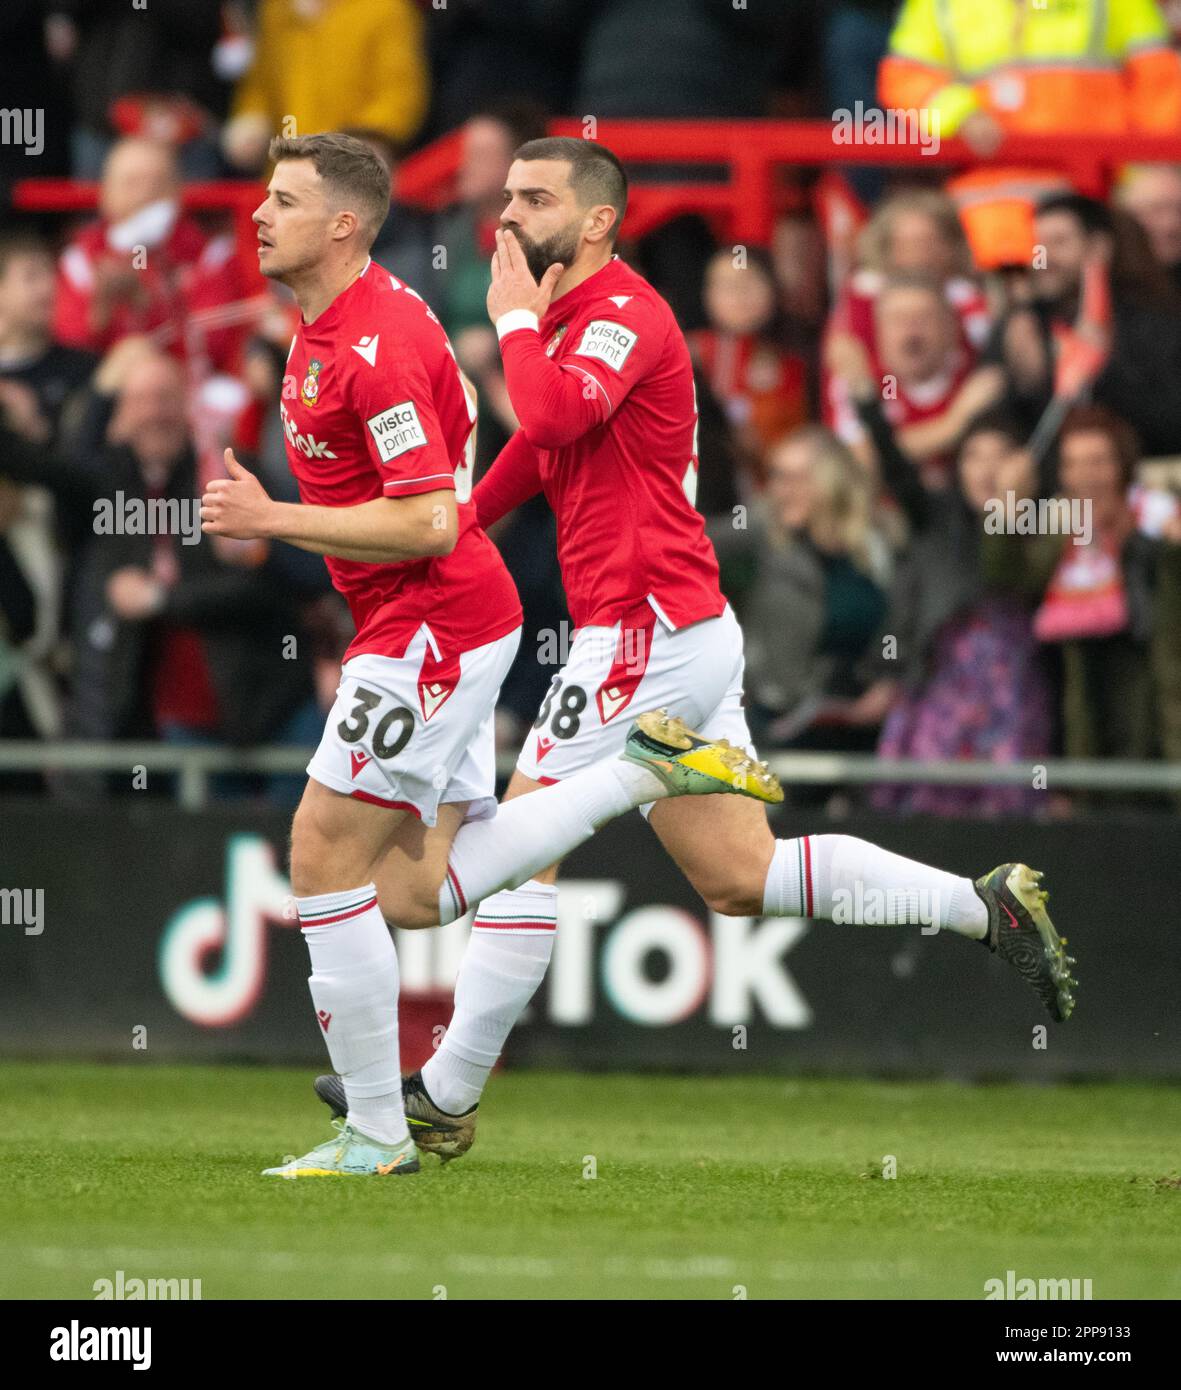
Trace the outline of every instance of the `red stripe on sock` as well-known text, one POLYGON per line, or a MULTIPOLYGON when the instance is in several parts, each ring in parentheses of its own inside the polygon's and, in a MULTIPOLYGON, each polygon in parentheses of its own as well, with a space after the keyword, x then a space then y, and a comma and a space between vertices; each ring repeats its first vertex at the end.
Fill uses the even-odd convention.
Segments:
POLYGON ((300 925, 310 926, 320 926, 347 920, 360 915, 376 905, 377 901, 376 896, 355 908, 332 917, 314 919, 300 925))
POLYGON ((806 916, 810 918, 813 916, 813 889, 811 859, 810 837, 804 837, 804 849, 806 892, 806 916))
POLYGON ((556 930, 556 923, 544 924, 534 920, 516 921, 490 921, 482 920, 477 917, 473 924, 473 929, 494 930, 510 928, 517 929, 524 929, 541 932, 556 930))
POLYGON ((459 906, 459 915, 464 915, 468 909, 467 902, 457 878, 450 864, 447 865, 447 875, 448 879, 451 884, 459 906))

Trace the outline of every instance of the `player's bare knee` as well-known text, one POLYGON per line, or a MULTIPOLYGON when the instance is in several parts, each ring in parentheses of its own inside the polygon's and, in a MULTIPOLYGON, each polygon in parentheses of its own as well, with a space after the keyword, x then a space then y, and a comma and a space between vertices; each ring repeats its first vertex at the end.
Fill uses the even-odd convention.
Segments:
POLYGON ((724 884, 711 888, 707 891, 698 890, 704 901, 712 911, 724 916, 745 917, 762 915, 763 905, 763 891, 753 892, 739 885, 724 884))
POLYGON ((439 925, 439 906, 437 896, 432 900, 424 896, 411 893, 403 896, 396 904, 382 905, 382 911, 390 925, 410 930, 425 929, 439 925))
POLYGON ((724 916, 745 917, 762 915, 764 899, 765 875, 759 876, 754 865, 728 869, 724 873, 701 873, 690 876, 693 886, 710 910, 724 916))

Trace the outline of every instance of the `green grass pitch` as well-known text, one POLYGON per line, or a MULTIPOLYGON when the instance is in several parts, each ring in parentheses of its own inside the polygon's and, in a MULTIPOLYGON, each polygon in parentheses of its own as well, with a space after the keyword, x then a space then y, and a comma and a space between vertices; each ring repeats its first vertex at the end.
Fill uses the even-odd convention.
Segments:
POLYGON ((738 1080, 516 1072, 493 1078, 474 1151, 444 1169, 432 1157, 417 1176, 385 1179, 266 1180, 258 1170, 327 1138, 327 1112, 310 1093, 310 1071, 240 1067, 5 1063, 0 1066, 3 1129, 0 1198, 0 1296, 88 1298, 102 1278, 200 1278, 202 1298, 736 1298, 982 1298, 988 1278, 1091 1278, 1094 1297, 1181 1297, 1181 1088, 1135 1084, 1030 1087, 760 1078, 738 1080), (895 1159, 897 1177, 882 1177, 885 1156, 895 1159))

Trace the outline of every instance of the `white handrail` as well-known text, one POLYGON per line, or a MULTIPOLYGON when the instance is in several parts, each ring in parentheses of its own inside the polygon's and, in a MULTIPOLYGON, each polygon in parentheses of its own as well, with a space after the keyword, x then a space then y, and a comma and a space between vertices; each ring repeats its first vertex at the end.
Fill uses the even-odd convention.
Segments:
MULTIPOLYGON (((888 783, 981 786, 1025 786, 1048 790, 1099 790, 1121 792, 1181 793, 1181 763, 1103 760, 1053 759, 1002 764, 974 761, 913 761, 880 759, 871 754, 781 752, 769 754, 766 761, 785 784, 864 785, 888 783)), ((177 797, 182 805, 195 810, 208 802, 208 777, 217 772, 303 774, 313 748, 269 745, 237 750, 227 746, 186 746, 149 742, 0 741, 0 771, 123 773, 130 778, 138 767, 150 772, 179 774, 177 797)), ((516 761, 512 752, 498 756, 497 773, 508 777, 516 761)))

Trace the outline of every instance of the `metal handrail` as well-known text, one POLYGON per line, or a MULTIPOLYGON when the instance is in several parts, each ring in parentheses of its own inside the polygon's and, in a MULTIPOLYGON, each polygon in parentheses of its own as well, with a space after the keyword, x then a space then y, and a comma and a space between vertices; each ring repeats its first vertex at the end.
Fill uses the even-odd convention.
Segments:
MULTIPOLYGON (((995 153, 981 157, 959 136, 928 143, 837 142, 833 120, 697 120, 603 119, 593 133, 634 170, 664 164, 713 166, 722 176, 705 183, 660 179, 632 182, 627 225, 631 236, 642 235, 683 211, 698 211, 717 219, 734 242, 766 244, 772 233, 780 190, 775 174, 781 168, 864 165, 953 170, 980 167, 1049 168, 1067 177, 1080 192, 1104 197, 1117 169, 1128 163, 1174 163, 1181 159, 1181 135, 1128 132, 1120 134, 1006 134, 995 153)), ((403 159, 396 174, 395 197, 414 206, 438 208, 449 202, 461 156, 462 134, 453 130, 403 159)), ((185 206, 199 210, 225 210, 233 215, 239 261, 250 284, 258 279, 255 229, 251 220, 261 188, 255 179, 189 183, 181 190, 185 206)), ((16 182, 11 200, 18 211, 67 213, 94 210, 98 184, 64 179, 29 179, 16 182)), ((551 120, 550 134, 586 137, 583 116, 551 120)))
MULTIPOLYGON (((1051 791, 1080 790, 1153 794, 1181 792, 1181 763, 1110 760, 1050 759, 999 764, 979 761, 916 761, 878 758, 871 754, 779 752, 770 754, 765 761, 786 784, 865 785, 888 783, 981 786, 1034 786, 1051 791)), ((150 742, 13 741, 0 741, 0 771, 128 773, 140 766, 149 772, 178 774, 177 799, 186 809, 200 809, 208 803, 208 778, 215 773, 303 774, 313 747, 267 746, 237 749, 226 746, 181 746, 150 742)), ((497 774, 508 777, 515 764, 515 755, 506 752, 497 758, 497 774)))

